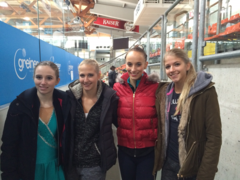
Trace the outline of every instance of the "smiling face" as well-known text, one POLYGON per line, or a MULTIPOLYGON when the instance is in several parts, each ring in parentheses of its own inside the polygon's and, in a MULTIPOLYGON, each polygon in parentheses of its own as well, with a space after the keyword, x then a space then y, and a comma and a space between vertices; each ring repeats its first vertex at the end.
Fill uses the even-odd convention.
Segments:
POLYGON ((36 67, 34 77, 34 82, 38 92, 39 93, 43 95, 45 95, 53 93, 54 87, 59 83, 60 79, 59 77, 58 79, 55 72, 50 66, 46 65, 38 65, 40 66, 36 67))
POLYGON ((182 59, 177 57, 173 55, 167 55, 165 59, 165 68, 167 76, 175 83, 184 84, 185 78, 186 80, 187 72, 190 68, 190 63, 188 63, 186 64, 182 59))
POLYGON ((96 68, 96 67, 90 64, 83 64, 79 66, 79 80, 82 86, 84 91, 95 91, 97 89, 97 85, 98 81, 100 78, 100 73, 97 73, 96 68))
POLYGON ((190 63, 188 63, 186 64, 182 59, 177 57, 173 55, 167 55, 165 59, 165 68, 167 76, 175 83, 184 84, 187 74, 187 72, 190 68, 190 63))
POLYGON ((132 51, 128 53, 126 59, 126 69, 128 73, 131 80, 137 80, 141 78, 144 71, 147 67, 148 63, 145 59, 144 55, 140 52, 134 51, 132 51))

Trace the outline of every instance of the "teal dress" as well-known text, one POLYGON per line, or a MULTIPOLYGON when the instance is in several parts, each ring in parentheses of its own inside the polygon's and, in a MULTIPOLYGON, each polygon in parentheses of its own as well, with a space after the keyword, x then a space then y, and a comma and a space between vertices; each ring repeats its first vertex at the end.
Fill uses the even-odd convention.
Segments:
POLYGON ((57 121, 55 112, 53 109, 53 113, 47 125, 39 118, 38 127, 37 148, 37 155, 35 173, 35 180, 65 180, 65 179, 62 167, 58 165, 58 153, 57 132, 57 121))

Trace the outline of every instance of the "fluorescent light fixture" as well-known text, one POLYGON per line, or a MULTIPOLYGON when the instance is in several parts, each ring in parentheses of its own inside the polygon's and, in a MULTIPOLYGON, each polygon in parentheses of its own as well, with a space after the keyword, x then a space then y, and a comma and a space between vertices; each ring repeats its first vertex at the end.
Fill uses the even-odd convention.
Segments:
POLYGON ((8 4, 5 2, 0 2, 0 6, 3 7, 8 7, 8 4))
POLYGON ((40 27, 39 30, 44 30, 44 28, 40 27))
POLYGON ((24 17, 23 19, 27 21, 31 20, 30 19, 29 17, 24 17))

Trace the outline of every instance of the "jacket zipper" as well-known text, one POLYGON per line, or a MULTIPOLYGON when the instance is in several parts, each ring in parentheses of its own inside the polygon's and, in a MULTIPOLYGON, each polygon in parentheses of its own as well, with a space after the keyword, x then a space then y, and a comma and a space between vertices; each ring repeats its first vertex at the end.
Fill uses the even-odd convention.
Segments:
POLYGON ((96 144, 95 142, 94 145, 99 155, 101 155, 101 153, 99 149, 96 144))
POLYGON ((133 94, 133 137, 135 149, 134 153, 134 157, 136 157, 136 145, 135 132, 135 127, 134 114, 134 103, 135 95, 135 91, 133 94))

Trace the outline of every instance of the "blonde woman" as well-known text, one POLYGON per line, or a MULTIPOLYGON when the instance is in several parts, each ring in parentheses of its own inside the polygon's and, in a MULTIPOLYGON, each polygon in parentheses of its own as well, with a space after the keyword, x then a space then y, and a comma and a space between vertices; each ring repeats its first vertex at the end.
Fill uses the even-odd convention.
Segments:
POLYGON ((166 53, 164 60, 164 64, 167 76, 173 81, 170 83, 160 83, 156 94, 157 98, 156 105, 159 120, 158 133, 158 140, 155 147, 155 156, 154 173, 162 168, 162 180, 175 180, 179 179, 190 180, 213 180, 217 169, 221 144, 221 122, 217 95, 211 75, 203 72, 196 73, 187 55, 183 50, 177 49, 172 49, 166 53))
POLYGON ((99 66, 96 60, 87 59, 82 61, 78 68, 79 72, 79 79, 69 84, 69 91, 67 92, 69 95, 72 107, 71 108, 71 119, 68 121, 71 123, 70 128, 65 129, 71 134, 70 136, 70 148, 67 177, 71 180, 105 180, 106 171, 113 166, 116 162, 117 155, 113 137, 112 126, 112 122, 117 127, 117 110, 118 98, 115 93, 115 91, 100 80, 100 73, 99 66))

